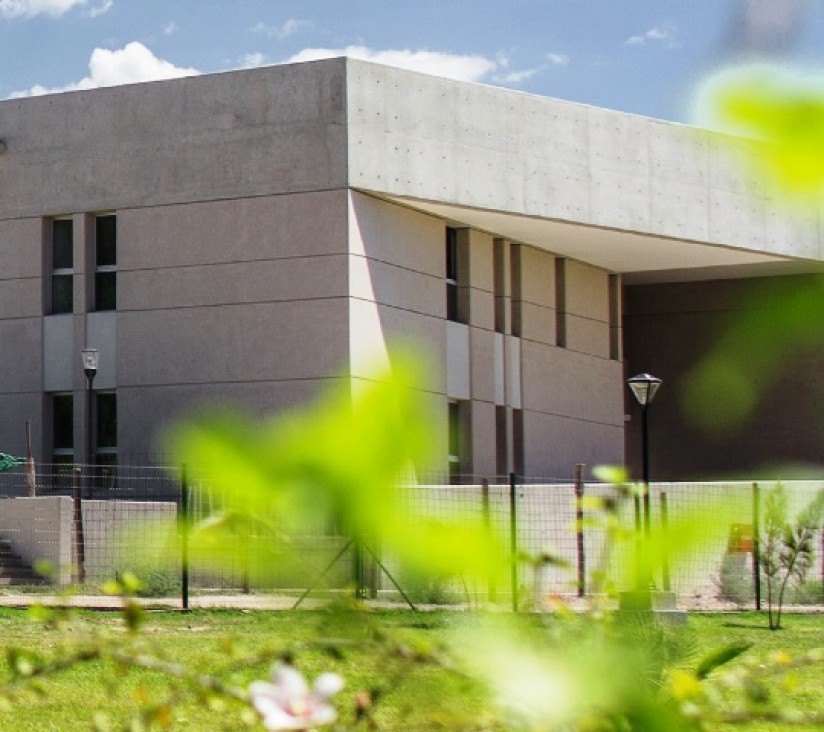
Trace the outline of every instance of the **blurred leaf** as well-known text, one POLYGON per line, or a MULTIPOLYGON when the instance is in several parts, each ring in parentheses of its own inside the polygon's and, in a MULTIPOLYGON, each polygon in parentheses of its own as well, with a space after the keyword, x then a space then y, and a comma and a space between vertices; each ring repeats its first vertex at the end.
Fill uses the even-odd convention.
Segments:
POLYGON ((819 195, 824 189, 824 80, 819 72, 804 72, 774 65, 754 64, 728 68, 709 77, 702 87, 699 97, 700 112, 704 123, 729 133, 764 142, 747 149, 756 178, 769 187, 776 186, 782 191, 793 195, 814 193, 819 195))
POLYGON ((625 466, 609 465, 600 465, 593 468, 593 476, 601 482, 617 485, 626 484, 629 480, 629 474, 625 466))
POLYGON ((752 647, 752 643, 743 643, 739 642, 730 644, 720 648, 707 655, 698 664, 696 671, 697 678, 701 679, 705 678, 716 669, 741 655, 752 647))

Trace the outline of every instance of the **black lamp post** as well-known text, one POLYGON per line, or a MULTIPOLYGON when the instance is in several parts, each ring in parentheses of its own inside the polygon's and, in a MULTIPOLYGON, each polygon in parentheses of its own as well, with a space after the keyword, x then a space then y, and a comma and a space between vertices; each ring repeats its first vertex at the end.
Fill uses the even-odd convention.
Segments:
POLYGON ((650 520, 649 468, 648 408, 662 383, 661 379, 649 374, 645 373, 629 378, 627 384, 640 405, 642 416, 642 477, 644 489, 643 498, 644 528, 645 533, 648 538, 651 530, 650 520))
POLYGON ((86 462, 90 469, 93 462, 94 457, 93 438, 93 382, 98 369, 98 353, 97 349, 86 348, 81 351, 83 367, 87 380, 87 398, 86 421, 86 462))

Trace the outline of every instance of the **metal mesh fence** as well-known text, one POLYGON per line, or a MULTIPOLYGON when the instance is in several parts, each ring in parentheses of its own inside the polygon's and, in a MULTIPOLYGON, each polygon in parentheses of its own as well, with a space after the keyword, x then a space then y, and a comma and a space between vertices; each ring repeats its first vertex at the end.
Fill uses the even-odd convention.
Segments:
MULTIPOLYGON (((179 466, 75 466, 37 464, 35 497, 31 497, 25 465, 0 474, 0 583, 19 591, 53 591, 55 585, 81 583, 93 588, 129 569, 143 577, 150 594, 176 597, 187 592, 267 592, 299 595, 306 590, 355 590, 365 597, 404 597, 413 602, 459 602, 468 599, 540 606, 549 598, 603 591, 605 577, 615 578, 618 589, 628 589, 634 579, 626 573, 625 553, 607 541, 603 510, 597 511, 592 498, 610 502, 610 522, 628 537, 644 525, 641 500, 621 499, 613 486, 572 480, 477 480, 467 476, 454 483, 431 481, 400 488, 400 521, 416 522, 448 519, 458 535, 466 527, 480 527, 498 536, 504 566, 480 582, 410 570, 387 550, 380 536, 365 545, 356 545, 336 523, 320 515, 317 523, 296 533, 276 515, 236 524, 231 542, 195 542, 184 551, 181 515, 185 512, 196 525, 231 507, 232 498, 212 488, 206 479, 185 479, 179 466)), ((649 488, 649 520, 654 533, 669 526, 672 534, 664 562, 653 568, 653 587, 674 591, 681 608, 755 607, 759 590, 757 527, 771 483, 656 483, 649 488), (684 525, 690 526, 688 545, 680 546, 684 525)), ((786 600, 791 604, 824 606, 824 533, 819 525, 814 536, 816 554, 805 585, 791 590, 786 600)), ((792 521, 822 488, 818 482, 785 482, 789 517, 792 521)))

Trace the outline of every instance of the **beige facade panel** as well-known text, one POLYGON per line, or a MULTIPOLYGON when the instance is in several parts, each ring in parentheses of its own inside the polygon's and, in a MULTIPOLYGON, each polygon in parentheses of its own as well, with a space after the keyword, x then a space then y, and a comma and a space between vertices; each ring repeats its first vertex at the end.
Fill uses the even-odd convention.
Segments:
POLYGON ((556 312, 554 308, 539 306, 529 302, 522 302, 521 307, 521 334, 524 339, 536 341, 548 345, 555 345, 556 321, 556 312))
POLYGON ((488 402, 494 404, 496 400, 496 352, 495 343, 496 335, 491 331, 470 327, 469 332, 470 343, 471 395, 473 400, 488 402))
POLYGON ((182 383, 219 385, 225 383, 327 378, 339 376, 346 369, 348 348, 348 315, 345 299, 334 299, 239 305, 118 313, 118 365, 117 370, 118 388, 143 385, 165 385, 182 383))
POLYGON ((40 276, 23 279, 0 279, 0 320, 14 318, 26 318, 39 317, 43 310, 43 284, 40 276))
POLYGON ((617 465, 623 463, 623 425, 610 425, 557 415, 549 415, 527 410, 524 414, 524 456, 529 474, 567 480, 573 477, 575 463, 584 463, 587 467, 586 475, 591 475, 591 468, 600 465, 617 465))
POLYGON ((542 307, 553 307, 555 302, 554 255, 530 247, 521 247, 521 285, 522 299, 526 302, 542 307))
POLYGON ((276 196, 148 208, 118 210, 118 270, 125 271, 133 269, 191 266, 346 253, 347 249, 346 196, 345 190, 297 195, 276 196))
POLYGON ((473 400, 471 405, 470 426, 470 437, 472 444, 472 473, 480 478, 487 476, 491 479, 496 473, 496 438, 495 405, 487 402, 473 400))
POLYGON ((601 321, 595 321, 568 314, 566 318, 566 348, 573 351, 601 358, 610 358, 610 329, 609 324, 601 321))
POLYGON ((566 313, 573 315, 606 323, 609 319, 609 286, 608 273, 573 260, 566 260, 566 313))
POLYGON ((444 319, 430 317, 392 307, 353 299, 349 304, 350 313, 349 356, 350 371, 354 377, 373 377, 376 366, 381 367, 395 353, 418 352, 425 369, 419 376, 419 388, 445 395, 447 390, 446 333, 447 323, 444 319))
MULTIPOLYGON (((349 273, 348 283, 350 297, 371 301, 416 313, 433 317, 443 317, 445 298, 445 287, 443 278, 357 255, 353 255, 348 259, 349 273)), ((340 278, 335 287, 346 287, 347 283, 346 279, 340 278)))
POLYGON ((210 75, 0 102, 7 148, 0 166, 0 218, 114 209, 212 199, 251 197, 273 193, 344 187, 346 182, 346 61, 337 60, 210 75))
MULTIPOLYGON (((492 293, 494 288, 493 236, 485 232, 469 229, 469 282, 471 287, 482 291, 492 293)), ((483 323, 477 323, 483 327, 483 323)))
POLYGON ((14 220, 0 220, 0 261, 2 265, 0 272, 0 280, 11 280, 31 278, 37 278, 41 276, 44 258, 43 245, 43 222, 41 218, 27 218, 14 220))
POLYGON ((42 379, 43 339, 39 318, 19 318, 8 320, 0 320, 0 343, 4 345, 0 351, 0 393, 34 392, 39 393, 42 389, 42 379))
POLYGON ((159 310, 185 307, 308 300, 347 296, 346 280, 347 258, 345 254, 308 257, 290 258, 154 269, 118 271, 118 304, 121 311, 159 310))
POLYGON ((350 192, 350 252, 442 279, 445 275, 445 263, 444 244, 446 223, 442 220, 407 208, 356 192, 350 192))
POLYGON ((528 341, 522 341, 522 378, 523 400, 528 410, 554 415, 572 417, 586 421, 623 428, 624 404, 624 387, 621 363, 576 352, 566 349, 548 347, 528 341))
MULTIPOLYGON (((300 408, 312 403, 327 391, 341 385, 340 379, 294 379, 296 380, 210 384, 192 384, 154 385, 150 387, 120 387, 117 392, 118 410, 130 418, 120 420, 119 437, 125 460, 129 461, 128 448, 164 453, 171 448, 163 439, 169 427, 182 420, 200 417, 213 411, 224 409, 240 410, 256 417, 274 417, 279 413, 300 408)), ((135 455, 134 459, 145 459, 145 455, 135 455)))
POLYGON ((0 410, 4 416, 0 423, 0 442, 3 446, 3 451, 9 454, 20 456, 26 455, 26 419, 31 423, 33 453, 38 456, 43 454, 43 396, 39 388, 31 392, 15 393, 8 393, 4 388, 0 393, 0 410))

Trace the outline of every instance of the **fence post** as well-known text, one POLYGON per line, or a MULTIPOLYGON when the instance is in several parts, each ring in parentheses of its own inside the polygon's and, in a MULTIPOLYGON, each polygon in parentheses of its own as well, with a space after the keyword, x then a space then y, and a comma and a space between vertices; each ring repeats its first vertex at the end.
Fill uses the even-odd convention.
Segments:
POLYGON ((74 522, 75 540, 77 564, 77 581, 81 584, 85 582, 85 543, 82 510, 82 496, 81 491, 80 468, 73 468, 72 476, 73 514, 74 522))
POLYGON ((510 529, 511 569, 512 612, 518 612, 519 603, 518 580, 518 558, 517 535, 517 517, 516 494, 516 477, 515 473, 509 473, 510 529))
MULTIPOLYGON (((491 520, 489 483, 487 479, 482 479, 481 484, 482 516, 484 531, 487 537, 490 537, 492 533, 491 520)), ((496 579, 494 571, 490 568, 488 574, 487 583, 488 581, 488 602, 496 602, 496 579)))
POLYGON ((668 549, 668 497, 665 491, 659 491, 661 527, 662 532, 661 543, 662 579, 663 590, 667 591, 671 591, 671 582, 668 549))
POLYGON ((181 478, 180 511, 179 524, 181 532, 181 600, 182 608, 185 612, 189 610, 189 490, 186 465, 181 466, 181 478))
POLYGON ((576 464, 574 469, 575 483, 574 487, 576 503, 576 541, 577 561, 578 597, 584 597, 586 592, 586 568, 584 527, 583 523, 584 519, 583 505, 584 491, 583 472, 585 464, 576 464))
POLYGON ((760 566, 761 562, 760 557, 760 489, 758 483, 752 483, 752 490, 753 557, 753 578, 755 597, 755 607, 757 611, 761 611, 762 607, 761 589, 760 566))

